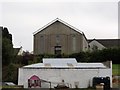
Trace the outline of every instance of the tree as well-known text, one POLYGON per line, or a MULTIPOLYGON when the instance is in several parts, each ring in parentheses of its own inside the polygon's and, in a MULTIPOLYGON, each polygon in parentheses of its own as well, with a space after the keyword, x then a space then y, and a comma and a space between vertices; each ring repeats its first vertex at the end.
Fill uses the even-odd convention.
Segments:
POLYGON ((79 62, 102 62, 110 60, 112 60, 112 61, 114 64, 119 63, 120 53, 120 48, 107 48, 109 49, 98 50, 96 49, 92 52, 84 52, 76 53, 69 55, 69 57, 73 58, 77 58, 75 59, 79 62))
POLYGON ((23 51, 23 56, 20 57, 22 57, 21 62, 23 65, 28 65, 30 63, 34 62, 34 55, 32 54, 28 51, 24 52, 23 51))
POLYGON ((11 61, 12 63, 13 57, 13 48, 12 39, 12 35, 9 33, 7 28, 6 27, 2 29, 2 65, 8 65, 11 61))

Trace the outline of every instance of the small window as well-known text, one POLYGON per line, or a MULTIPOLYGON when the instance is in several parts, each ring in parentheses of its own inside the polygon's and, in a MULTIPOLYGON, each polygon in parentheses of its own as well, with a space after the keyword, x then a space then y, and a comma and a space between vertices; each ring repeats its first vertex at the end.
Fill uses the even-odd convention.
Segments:
POLYGON ((72 35, 72 51, 75 52, 76 50, 76 39, 75 35, 72 35))
MULTIPOLYGON (((45 39, 44 39, 44 36, 42 35, 40 36, 40 44, 39 44, 40 46, 39 47, 40 47, 40 53, 43 54, 45 50, 45 39)), ((38 43, 39 41, 37 42, 38 43)), ((38 39, 39 40, 39 39, 38 39)), ((38 50, 39 51, 39 50, 38 50)))

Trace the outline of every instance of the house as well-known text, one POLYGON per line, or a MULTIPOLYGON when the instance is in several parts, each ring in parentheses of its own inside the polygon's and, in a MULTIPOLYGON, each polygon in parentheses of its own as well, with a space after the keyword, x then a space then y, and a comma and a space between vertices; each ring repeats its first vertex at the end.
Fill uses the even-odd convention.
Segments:
POLYGON ((58 18, 56 18, 56 19, 52 21, 46 25, 35 32, 33 33, 34 37, 34 43, 33 48, 34 48, 33 52, 35 55, 44 54, 68 54, 77 53, 81 51, 85 51, 88 50, 88 44, 87 39, 82 31, 81 31, 67 23, 62 20, 58 18))
POLYGON ((13 48, 14 56, 21 55, 23 54, 22 46, 19 48, 13 48))
POLYGON ((120 47, 120 39, 89 39, 88 41, 89 45, 89 49, 92 50, 97 50, 95 49, 101 50, 105 48, 116 48, 120 47))
POLYGON ((96 40, 95 39, 93 40, 89 43, 89 49, 90 51, 101 50, 107 47, 104 46, 96 40))
POLYGON ((66 87, 73 88, 86 88, 91 87, 97 82, 93 83, 93 79, 97 78, 101 78, 102 80, 101 84, 102 83, 107 84, 111 87, 112 87, 112 62, 110 61, 102 63, 78 63, 75 58, 43 58, 43 63, 38 63, 25 66, 19 68, 18 81, 18 85, 23 85, 25 89, 26 88, 54 88, 60 85, 65 85, 66 87), (105 82, 107 81, 103 81, 103 77, 104 78, 107 77, 108 79, 108 83, 105 82))

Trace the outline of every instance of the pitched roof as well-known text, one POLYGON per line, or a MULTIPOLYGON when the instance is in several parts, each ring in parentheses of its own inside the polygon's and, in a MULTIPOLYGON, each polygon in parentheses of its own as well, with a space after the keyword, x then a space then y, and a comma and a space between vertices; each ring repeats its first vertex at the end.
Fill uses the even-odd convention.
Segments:
POLYGON ((120 39, 91 39, 87 41, 89 42, 89 43, 94 40, 98 41, 100 43, 104 46, 108 48, 115 47, 120 47, 120 39))
POLYGON ((14 56, 19 55, 21 48, 22 50, 22 45, 21 47, 13 48, 13 54, 16 55, 14 56))
POLYGON ((21 48, 13 48, 14 50, 14 55, 17 55, 19 51, 21 48))
POLYGON ((34 35, 46 28, 52 24, 58 21, 71 28, 77 32, 83 34, 83 32, 71 25, 58 18, 55 19, 44 26, 33 33, 33 35, 34 35))

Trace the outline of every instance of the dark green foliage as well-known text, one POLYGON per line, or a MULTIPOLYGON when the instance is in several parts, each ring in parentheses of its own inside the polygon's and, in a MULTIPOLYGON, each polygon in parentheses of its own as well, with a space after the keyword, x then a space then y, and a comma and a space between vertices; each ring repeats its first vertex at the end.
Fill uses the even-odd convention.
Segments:
POLYGON ((119 63, 120 53, 120 48, 108 48, 110 49, 105 49, 101 51, 102 55, 100 56, 103 56, 103 59, 110 60, 112 60, 114 64, 117 63, 115 64, 119 63))
POLYGON ((117 63, 119 63, 120 53, 120 48, 108 48, 110 49, 96 50, 92 52, 83 52, 72 54, 68 57, 76 58, 78 62, 102 62, 112 60, 114 64, 117 63))
POLYGON ((6 28, 2 28, 2 81, 16 81, 17 79, 17 74, 16 76, 17 70, 17 69, 12 63, 14 62, 13 47, 12 40, 12 36, 9 32, 7 28, 5 27, 6 28))
POLYGON ((9 33, 7 28, 3 28, 2 33, 2 65, 7 65, 11 62, 13 61, 13 48, 12 39, 12 35, 10 34, 9 33))
POLYGON ((28 61, 30 60, 30 56, 29 52, 24 52, 24 55, 22 57, 22 64, 27 65, 28 65, 28 61))
POLYGON ((120 54, 120 48, 109 48, 107 49, 99 50, 95 50, 91 52, 90 51, 86 52, 82 52, 76 53, 70 55, 60 54, 62 55, 57 55, 43 54, 39 55, 34 57, 35 60, 36 58, 38 62, 42 62, 42 58, 77 58, 75 59, 79 62, 101 62, 108 61, 112 60, 115 65, 115 63, 119 63, 118 60, 119 62, 120 54))
POLYGON ((112 60, 114 64, 115 63, 119 63, 120 52, 120 48, 111 48, 107 49, 104 49, 97 52, 93 52, 93 54, 91 55, 93 55, 91 59, 91 61, 95 62, 94 61, 98 62, 96 61, 102 62, 103 61, 112 60), (95 54, 97 55, 94 55, 95 54), (96 59, 96 60, 95 61, 95 59, 96 59))
POLYGON ((71 58, 77 58, 75 59, 79 62, 84 62, 86 60, 87 56, 85 55, 88 55, 84 52, 79 52, 81 53, 75 53, 68 56, 71 58))
MULTIPOLYGON (((6 27, 4 27, 2 31, 2 37, 5 38, 10 39, 8 40, 12 41, 12 35, 11 35, 6 27)), ((12 42, 11 43, 12 45, 12 42)))
POLYGON ((3 76, 2 74, 3 81, 9 82, 13 82, 17 84, 18 80, 17 82, 18 78, 18 68, 22 66, 18 64, 14 64, 12 63, 8 65, 3 67, 2 70, 3 76))

